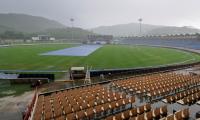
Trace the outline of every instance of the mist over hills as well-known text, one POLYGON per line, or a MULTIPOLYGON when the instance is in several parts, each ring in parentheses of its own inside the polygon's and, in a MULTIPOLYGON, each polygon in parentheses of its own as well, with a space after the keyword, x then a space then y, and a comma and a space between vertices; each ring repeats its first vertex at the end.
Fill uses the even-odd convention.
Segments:
MULTIPOLYGON (((139 23, 119 24, 120 25, 106 26, 102 26, 88 30, 87 30, 80 28, 74 28, 68 27, 54 20, 50 20, 46 18, 42 17, 34 16, 23 14, 10 13, 8 14, 0 14, 0 34, 5 33, 3 32, 10 31, 21 32, 25 34, 46 34, 54 36, 58 38, 70 38, 72 33, 71 34, 72 30, 74 34, 74 37, 81 38, 81 37, 86 38, 87 35, 96 33, 97 34, 109 35, 120 36, 135 36, 140 35, 139 30, 139 23)), ((189 27, 184 27, 166 26, 158 25, 142 24, 142 35, 158 35, 179 34, 185 34, 200 33, 200 30, 195 28, 189 27)))
POLYGON ((91 31, 85 30, 81 28, 79 28, 73 27, 75 28, 68 27, 54 20, 50 20, 46 18, 42 17, 34 16, 23 14, 15 14, 12 13, 8 14, 0 14, 0 34, 4 34, 8 31, 12 31, 13 32, 27 35, 31 37, 31 36, 40 34, 44 34, 56 37, 57 38, 63 39, 67 38, 71 38, 72 32, 73 30, 74 37, 75 39, 86 38, 88 34, 93 34, 91 31))
MULTIPOLYGON (((189 27, 184 27, 166 26, 158 25, 142 24, 142 35, 160 35, 177 34, 187 34, 200 33, 200 30, 195 28, 189 27)), ((140 35, 139 28, 139 23, 131 23, 127 24, 122 24, 110 26, 102 26, 95 28, 90 29, 95 33, 100 34, 105 34, 117 36, 136 36, 140 35)))
POLYGON ((149 35, 162 35, 177 34, 191 34, 200 33, 200 29, 190 27, 184 26, 186 27, 163 27, 157 28, 147 32, 146 34, 149 35))

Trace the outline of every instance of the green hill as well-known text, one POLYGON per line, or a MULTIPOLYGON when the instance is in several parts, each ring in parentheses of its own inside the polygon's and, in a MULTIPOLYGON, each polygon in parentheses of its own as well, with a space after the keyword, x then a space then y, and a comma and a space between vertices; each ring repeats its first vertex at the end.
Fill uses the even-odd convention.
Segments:
POLYGON ((67 27, 64 25, 56 21, 41 17, 28 15, 22 14, 0 14, 0 37, 5 38, 15 39, 16 34, 20 34, 20 36, 16 38, 24 38, 22 37, 26 36, 26 38, 31 38, 32 36, 36 36, 40 34, 45 34, 56 37, 56 38, 61 39, 71 39, 72 35, 72 30, 73 32, 74 39, 83 39, 87 38, 87 35, 92 34, 94 34, 92 32, 79 28, 75 28, 67 27))
POLYGON ((0 14, 0 31, 1 33, 7 31, 14 30, 20 32, 31 33, 41 31, 45 31, 47 29, 58 28, 62 28, 67 27, 60 23, 53 20, 51 20, 41 17, 28 15, 22 14, 0 14))
POLYGON ((14 29, 6 26, 0 25, 0 33, 4 33, 6 31, 16 31, 14 29))
POLYGON ((59 39, 71 39, 73 33, 73 38, 76 39, 87 39, 87 36, 93 34, 95 34, 91 32, 80 28, 73 28, 67 27, 65 28, 52 29, 48 29, 44 32, 37 33, 39 34, 47 34, 55 37, 59 39))

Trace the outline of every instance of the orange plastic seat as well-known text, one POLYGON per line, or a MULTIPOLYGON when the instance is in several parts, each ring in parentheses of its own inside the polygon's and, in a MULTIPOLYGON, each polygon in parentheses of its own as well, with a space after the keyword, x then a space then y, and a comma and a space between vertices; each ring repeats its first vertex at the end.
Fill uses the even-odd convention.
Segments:
POLYGON ((181 113, 181 117, 184 119, 188 119, 189 117, 189 108, 182 110, 181 113))
POLYGON ((141 106, 137 108, 137 113, 139 114, 143 114, 144 112, 144 106, 141 106))
POLYGON ((93 108, 90 108, 86 109, 86 115, 88 118, 92 118, 94 116, 94 112, 93 108))
POLYGON ((75 120, 76 118, 75 114, 73 113, 69 113, 71 114, 67 114, 66 119, 67 120, 75 120))
POLYGON ((166 116, 167 114, 167 105, 160 108, 160 113, 162 116, 166 116))
POLYGON ((81 120, 85 118, 86 116, 85 112, 82 110, 80 112, 79 110, 76 114, 76 119, 80 120, 81 118, 81 120))
POLYGON ((153 116, 152 113, 153 115, 152 111, 150 111, 146 113, 145 116, 145 120, 153 120, 153 116))
POLYGON ((157 108, 153 110, 153 116, 155 119, 160 118, 160 108, 157 108))
POLYGON ((144 107, 144 111, 147 112, 151 110, 151 104, 146 104, 144 107))
POLYGON ((137 108, 134 108, 130 110, 129 113, 130 116, 133 117, 137 116, 137 108))

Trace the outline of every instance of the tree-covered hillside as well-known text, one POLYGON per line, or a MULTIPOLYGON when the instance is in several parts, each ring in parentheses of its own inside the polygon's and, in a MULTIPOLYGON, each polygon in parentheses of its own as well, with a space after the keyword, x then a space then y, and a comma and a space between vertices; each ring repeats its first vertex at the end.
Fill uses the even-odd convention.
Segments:
POLYGON ((82 39, 87 38, 88 35, 93 33, 87 30, 85 30, 81 28, 75 28, 67 27, 64 25, 56 21, 41 17, 28 15, 22 14, 0 14, 0 38, 5 39, 31 39, 31 37, 39 35, 49 35, 54 37, 57 39, 71 39, 73 34, 73 38, 76 39, 82 39))

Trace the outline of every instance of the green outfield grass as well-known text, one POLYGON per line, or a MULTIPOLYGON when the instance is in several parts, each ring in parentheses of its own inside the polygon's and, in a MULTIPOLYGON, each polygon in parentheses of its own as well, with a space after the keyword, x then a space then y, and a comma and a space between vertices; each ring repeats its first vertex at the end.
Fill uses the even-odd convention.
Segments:
POLYGON ((75 46, 73 45, 57 44, 51 45, 53 44, 47 44, 49 45, 44 45, 22 46, 0 47, 0 69, 13 70, 67 70, 71 66, 84 66, 88 65, 93 67, 93 69, 102 69, 119 68, 123 68, 142 67, 160 65, 178 63, 186 61, 189 62, 200 61, 200 56, 196 54, 177 50, 173 49, 142 46, 120 45, 106 45, 97 50, 88 56, 84 57, 77 57, 55 56, 42 56, 38 54, 50 51, 57 50, 65 48, 75 46), (196 60, 190 60, 194 58, 196 60))
POLYGON ((3 97, 13 95, 15 96, 20 95, 27 91, 31 91, 32 89, 29 84, 14 84, 16 85, 12 85, 2 88, 0 86, 0 98, 3 97))

